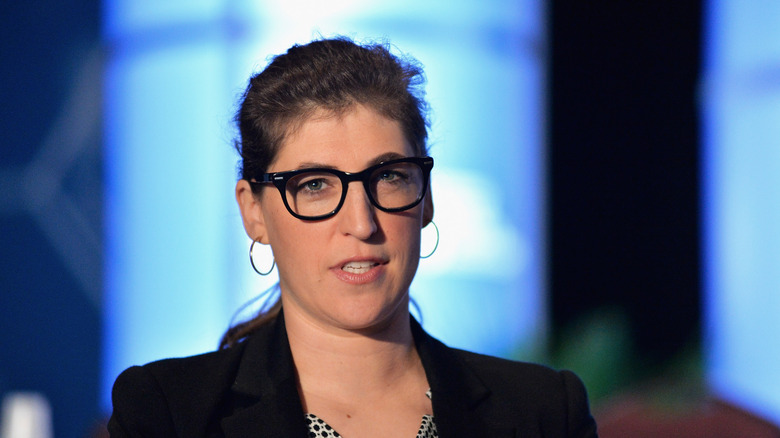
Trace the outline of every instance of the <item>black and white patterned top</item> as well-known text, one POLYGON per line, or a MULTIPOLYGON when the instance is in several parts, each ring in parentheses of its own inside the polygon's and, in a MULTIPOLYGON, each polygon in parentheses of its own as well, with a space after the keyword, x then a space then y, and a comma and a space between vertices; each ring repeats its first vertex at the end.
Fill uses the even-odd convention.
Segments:
MULTIPOLYGON (((310 438, 341 438, 340 434, 323 420, 311 413, 306 413, 306 420, 310 438)), ((438 438, 438 434, 434 420, 433 415, 423 415, 421 424, 416 436, 416 438, 438 438)), ((425 395, 430 399, 432 391, 428 390, 425 395)))
MULTIPOLYGON (((314 438, 337 438, 342 436, 323 420, 313 414, 309 413, 306 416, 306 420, 309 432, 309 437, 314 438)), ((438 436, 437 430, 432 415, 423 415, 421 424, 416 436, 416 438, 437 438, 438 436)))

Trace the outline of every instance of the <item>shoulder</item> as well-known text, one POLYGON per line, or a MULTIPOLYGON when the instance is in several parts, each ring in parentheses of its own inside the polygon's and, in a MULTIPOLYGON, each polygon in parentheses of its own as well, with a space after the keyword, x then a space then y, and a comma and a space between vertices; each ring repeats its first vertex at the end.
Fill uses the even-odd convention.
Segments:
POLYGON ((491 389, 497 389, 501 388, 531 390, 535 389, 541 391, 549 392, 562 391, 567 392, 570 385, 582 385, 580 379, 573 373, 567 370, 559 371, 543 365, 533 363, 516 361, 457 349, 452 349, 455 355, 491 389))
POLYGON ((125 371, 129 376, 142 373, 146 373, 157 381, 163 390, 169 392, 194 387, 189 383, 196 383, 198 388, 208 388, 214 386, 221 386, 224 382, 232 383, 232 378, 239 363, 245 345, 241 343, 233 347, 193 356, 178 358, 165 359, 149 363, 141 367, 133 367, 125 371))
POLYGON ((596 436, 596 426, 590 411, 586 389, 579 377, 569 370, 558 370, 542 365, 499 358, 457 349, 452 349, 455 355, 467 369, 477 377, 489 391, 490 405, 503 415, 529 414, 538 420, 540 424, 548 423, 547 431, 563 427, 567 429, 562 436, 596 436))
MULTIPOLYGON (((109 430, 113 436, 166 436, 181 435, 182 429, 176 418, 198 419, 206 416, 216 408, 227 393, 233 383, 244 345, 239 344, 231 348, 195 356, 160 360, 141 366, 133 366, 122 372, 115 381, 112 393, 113 412, 109 424, 109 430)), ((188 427, 206 426, 192 424, 188 427)))

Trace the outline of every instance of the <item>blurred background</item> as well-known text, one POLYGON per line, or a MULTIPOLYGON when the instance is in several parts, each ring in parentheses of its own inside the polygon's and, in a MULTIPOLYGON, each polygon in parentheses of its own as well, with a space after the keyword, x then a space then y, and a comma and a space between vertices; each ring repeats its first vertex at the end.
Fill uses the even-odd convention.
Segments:
POLYGON ((277 281, 255 275, 246 259, 249 246, 231 193, 237 176, 231 119, 249 75, 294 43, 340 34, 364 40, 387 40, 425 66, 432 112, 431 153, 437 160, 432 179, 441 242, 435 255, 422 261, 412 289, 424 327, 451 346, 575 370, 586 383, 602 436, 776 436, 780 415, 780 348, 775 337, 780 327, 780 122, 780 3, 757 0, 622 2, 606 5, 548 0, 341 2, 218 0, 86 0, 76 3, 43 0, 0 5, 0 112, 0 396, 3 400, 1 438, 16 436, 12 418, 47 424, 28 436, 99 437, 110 408, 110 387, 117 374, 130 365, 213 350, 232 319, 250 316, 257 306, 235 311, 277 281))

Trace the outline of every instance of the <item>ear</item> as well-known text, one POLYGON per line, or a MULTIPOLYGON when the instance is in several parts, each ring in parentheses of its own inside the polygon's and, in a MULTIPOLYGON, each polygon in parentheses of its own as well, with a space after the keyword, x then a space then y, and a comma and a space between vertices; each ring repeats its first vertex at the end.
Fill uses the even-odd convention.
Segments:
POLYGON ((251 186, 248 181, 241 179, 236 183, 235 194, 236 198, 241 214, 245 230, 249 238, 257 241, 263 244, 269 244, 262 207, 259 199, 252 191, 251 186))
POLYGON ((429 184, 427 192, 423 201, 423 228, 427 226, 432 220, 434 215, 434 209, 431 189, 429 184))

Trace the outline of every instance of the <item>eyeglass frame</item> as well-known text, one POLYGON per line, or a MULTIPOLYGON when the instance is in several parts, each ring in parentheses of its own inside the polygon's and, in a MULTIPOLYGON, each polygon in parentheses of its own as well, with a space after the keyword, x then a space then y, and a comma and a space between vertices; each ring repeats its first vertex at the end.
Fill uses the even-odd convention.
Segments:
POLYGON ((381 162, 371 166, 359 172, 346 172, 331 168, 307 168, 288 171, 265 173, 258 178, 248 181, 252 185, 273 184, 278 190, 285 206, 290 214, 301 220, 313 221, 326 219, 336 215, 344 204, 350 183, 354 181, 361 181, 371 204, 383 212, 399 212, 408 210, 418 205, 425 196, 429 185, 430 173, 434 164, 433 157, 425 157, 408 157, 381 162), (322 215, 314 216, 301 215, 293 211, 288 202, 285 192, 288 181, 297 175, 310 172, 323 172, 332 174, 340 179, 342 186, 342 194, 337 206, 331 211, 322 215), (412 163, 418 165, 422 170, 423 182, 420 196, 412 203, 404 207, 386 208, 378 204, 371 192, 369 178, 374 170, 397 163, 412 163))

